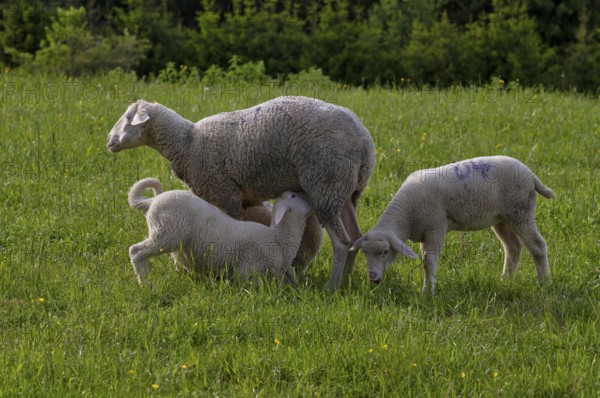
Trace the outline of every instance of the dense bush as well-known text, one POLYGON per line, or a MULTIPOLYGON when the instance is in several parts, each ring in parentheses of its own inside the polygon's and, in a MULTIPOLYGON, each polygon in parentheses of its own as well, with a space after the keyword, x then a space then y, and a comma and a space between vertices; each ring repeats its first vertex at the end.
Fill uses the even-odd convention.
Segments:
MULTIPOLYGON (((228 70, 230 61, 235 55, 242 64, 262 62, 268 78, 279 79, 315 67, 336 81, 355 85, 394 84, 409 80, 417 84, 445 86, 486 82, 496 75, 506 81, 518 80, 527 85, 544 84, 561 88, 594 91, 600 87, 598 75, 600 10, 588 1, 555 2, 550 0, 478 0, 466 4, 448 1, 425 0, 420 2, 397 0, 325 0, 318 2, 303 0, 216 0, 169 2, 162 0, 109 0, 91 3, 82 0, 65 2, 0 0, 0 47, 0 63, 9 67, 35 65, 69 74, 77 74, 118 67, 135 70, 141 76, 156 76, 163 71, 219 78, 218 74, 228 70), (65 5, 85 5, 87 12, 81 16, 81 9, 62 10, 65 5), (178 71, 178 65, 188 65, 188 71, 178 71)), ((161 80, 182 80, 179 76, 170 78, 163 72, 161 80)))
POLYGON ((80 75, 84 73, 92 73, 121 68, 125 70, 130 70, 139 64, 150 45, 147 41, 139 39, 125 31, 123 35, 112 34, 103 36, 93 35, 88 26, 86 18, 86 12, 83 7, 77 8, 71 7, 67 9, 57 9, 57 15, 46 28, 46 34, 34 56, 28 53, 12 48, 8 50, 13 61, 19 60, 23 67, 30 69, 69 75, 80 75))

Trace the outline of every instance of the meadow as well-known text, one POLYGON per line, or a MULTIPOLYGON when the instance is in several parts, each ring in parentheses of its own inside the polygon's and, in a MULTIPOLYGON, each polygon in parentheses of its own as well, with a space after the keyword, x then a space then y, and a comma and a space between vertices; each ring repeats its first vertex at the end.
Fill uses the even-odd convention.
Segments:
POLYGON ((408 87, 363 89, 313 85, 295 86, 228 84, 210 87, 143 82, 119 73, 79 80, 37 76, 1 75, 0 145, 0 396, 166 396, 263 397, 286 396, 409 397, 470 396, 535 397, 596 396, 600 383, 600 115, 598 97, 499 84, 441 90, 408 87), (246 283, 193 279, 175 270, 168 255, 151 260, 150 287, 137 285, 128 257, 128 247, 147 236, 143 214, 127 207, 127 189, 140 178, 157 177, 168 190, 185 187, 172 174, 167 161, 148 147, 111 155, 105 148, 106 135, 130 102, 138 98, 160 102, 193 121, 218 112, 251 106, 280 94, 299 94, 316 97, 353 109, 370 131, 377 148, 377 166, 357 208, 363 232, 372 227, 405 177, 412 171, 480 155, 503 154, 523 160, 556 195, 552 201, 538 196, 537 224, 548 245, 552 283, 538 286, 529 252, 523 251, 520 272, 512 279, 501 279, 503 248, 491 231, 449 234, 438 271, 438 295, 421 295, 422 273, 418 260, 398 259, 378 286, 368 282, 365 256, 360 253, 349 284, 339 293, 326 290, 332 257, 328 238, 308 272, 306 284, 297 292, 271 281, 254 287, 246 283))

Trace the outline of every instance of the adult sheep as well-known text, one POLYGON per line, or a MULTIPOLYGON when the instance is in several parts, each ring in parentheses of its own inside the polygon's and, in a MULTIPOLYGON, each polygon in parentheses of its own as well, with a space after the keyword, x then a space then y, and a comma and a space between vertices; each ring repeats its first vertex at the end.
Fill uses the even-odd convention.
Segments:
POLYGON ((352 270, 356 253, 348 251, 352 243, 361 237, 355 211, 358 199, 365 187, 375 164, 375 149, 371 136, 355 114, 348 109, 318 100, 304 97, 279 97, 248 109, 217 114, 193 123, 163 105, 140 100, 132 104, 114 126, 108 137, 107 148, 113 152, 145 145, 154 149, 169 160, 174 173, 188 185, 193 192, 209 202, 222 208, 230 216, 239 219, 244 207, 259 206, 265 200, 275 198, 286 191, 305 192, 319 220, 330 236, 333 248, 333 264, 329 284, 332 289, 338 289, 345 276, 352 270))

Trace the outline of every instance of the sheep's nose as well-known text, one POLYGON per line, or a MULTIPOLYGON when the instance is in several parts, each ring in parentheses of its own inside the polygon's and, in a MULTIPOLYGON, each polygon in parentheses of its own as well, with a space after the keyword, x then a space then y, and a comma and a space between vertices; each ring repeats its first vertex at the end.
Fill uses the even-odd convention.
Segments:
POLYGON ((378 273, 373 271, 369 271, 369 276, 372 282, 376 283, 380 283, 382 278, 380 277, 378 273))

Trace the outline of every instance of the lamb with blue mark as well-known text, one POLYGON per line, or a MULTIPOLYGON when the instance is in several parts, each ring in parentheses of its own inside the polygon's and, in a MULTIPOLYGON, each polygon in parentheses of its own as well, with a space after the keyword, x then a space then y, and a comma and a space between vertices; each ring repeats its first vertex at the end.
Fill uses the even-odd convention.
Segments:
POLYGON ((424 274, 423 292, 434 292, 437 284, 436 273, 446 233, 453 230, 464 231, 474 231, 491 227, 503 245, 505 253, 503 275, 512 276, 518 268, 522 244, 528 249, 534 261, 538 282, 548 278, 550 273, 548 263, 546 244, 535 223, 536 193, 551 199, 554 195, 527 166, 514 158, 503 156, 490 156, 471 159, 431 169, 422 170, 412 173, 401 186, 377 222, 376 226, 355 242, 351 250, 362 249, 367 258, 370 279, 374 282, 380 282, 385 271, 399 254, 412 258, 419 258, 404 241, 409 240, 420 243, 424 274))

